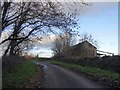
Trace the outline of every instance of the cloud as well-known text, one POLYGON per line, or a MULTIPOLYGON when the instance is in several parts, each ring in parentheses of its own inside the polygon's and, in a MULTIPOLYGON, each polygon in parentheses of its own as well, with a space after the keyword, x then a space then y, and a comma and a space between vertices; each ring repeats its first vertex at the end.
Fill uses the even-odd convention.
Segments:
MULTIPOLYGON (((90 15, 97 15, 101 13, 102 12, 107 11, 105 10, 110 10, 114 7, 116 7, 114 6, 118 7, 118 3, 116 2, 108 2, 108 0, 104 0, 107 2, 100 1, 102 2, 98 2, 96 0, 90 0, 92 1, 96 1, 96 2, 88 2, 89 5, 85 5, 87 6, 81 4, 81 2, 75 2, 77 3, 69 2, 64 3, 66 2, 61 3, 63 4, 63 11, 67 13, 70 12, 68 13, 72 13, 76 12, 78 16, 80 15, 84 16, 85 15, 89 16, 90 15)), ((84 0, 86 1, 88 0, 84 0)))
POLYGON ((37 47, 42 48, 48 49, 52 47, 52 43, 53 43, 56 37, 56 36, 52 34, 53 35, 47 36, 42 37, 41 41, 38 41, 37 43, 37 47))
POLYGON ((39 55, 39 57, 52 57, 53 56, 53 52, 49 49, 44 48, 46 49, 43 48, 40 48, 37 50, 32 50, 28 53, 34 53, 34 55, 39 55))
POLYGON ((98 15, 112 9, 112 8, 117 7, 118 4, 114 2, 92 2, 91 4, 93 5, 89 6, 88 6, 81 8, 80 15, 85 16, 83 15, 87 16, 91 16, 89 15, 93 16, 98 15))

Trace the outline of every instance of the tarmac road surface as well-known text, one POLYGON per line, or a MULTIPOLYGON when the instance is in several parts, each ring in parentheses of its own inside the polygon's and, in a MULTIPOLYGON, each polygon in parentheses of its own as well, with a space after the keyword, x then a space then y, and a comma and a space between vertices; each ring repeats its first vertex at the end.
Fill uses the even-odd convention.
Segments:
POLYGON ((92 81, 87 78, 76 73, 64 68, 57 65, 51 64, 47 62, 38 62, 40 63, 36 63, 38 64, 42 66, 43 66, 43 70, 45 75, 44 77, 43 88, 104 88, 103 86, 98 83, 97 83, 94 81, 92 81))

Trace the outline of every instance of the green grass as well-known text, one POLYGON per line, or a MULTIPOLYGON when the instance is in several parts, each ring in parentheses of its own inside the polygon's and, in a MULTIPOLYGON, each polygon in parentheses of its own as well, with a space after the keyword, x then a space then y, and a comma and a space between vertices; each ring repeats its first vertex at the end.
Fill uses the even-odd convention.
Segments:
POLYGON ((16 68, 15 72, 14 70, 9 73, 10 72, 3 72, 3 89, 4 87, 7 88, 5 87, 9 88, 13 88, 20 84, 21 84, 27 81, 27 79, 28 81, 30 77, 37 73, 37 68, 35 64, 33 62, 29 61, 24 61, 24 63, 20 65, 17 66, 16 64, 16 66, 15 70, 16 68))
POLYGON ((68 69, 71 69, 75 71, 83 72, 87 74, 100 77, 104 77, 109 79, 116 80, 117 79, 118 81, 119 77, 120 73, 119 75, 117 72, 110 70, 105 70, 94 67, 91 67, 78 65, 65 63, 58 61, 51 61, 51 63, 59 65, 64 67, 68 69))

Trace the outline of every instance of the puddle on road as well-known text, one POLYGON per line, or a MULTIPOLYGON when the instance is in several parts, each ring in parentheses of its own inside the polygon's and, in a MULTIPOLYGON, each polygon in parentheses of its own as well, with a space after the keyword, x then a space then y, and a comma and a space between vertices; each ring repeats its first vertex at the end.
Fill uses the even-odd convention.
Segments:
POLYGON ((43 70, 44 68, 46 71, 48 66, 44 64, 40 64, 42 67, 43 65, 43 70))
POLYGON ((44 70, 47 70, 48 66, 42 63, 32 61, 34 62, 34 63, 38 65, 43 67, 44 70))
POLYGON ((47 70, 48 66, 42 63, 36 62, 34 62, 34 63, 43 67, 43 69, 47 70))

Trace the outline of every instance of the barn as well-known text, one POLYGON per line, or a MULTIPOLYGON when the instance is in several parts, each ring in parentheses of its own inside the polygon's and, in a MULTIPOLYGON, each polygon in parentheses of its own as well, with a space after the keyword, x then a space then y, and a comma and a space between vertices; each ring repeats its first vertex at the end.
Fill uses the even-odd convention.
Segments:
POLYGON ((71 47, 70 52, 71 56, 73 57, 84 58, 88 58, 86 57, 91 58, 97 57, 97 48, 93 45, 87 41, 83 41, 85 42, 79 43, 71 47))

